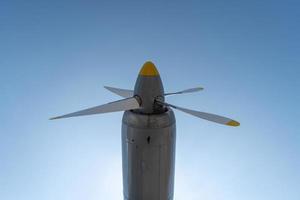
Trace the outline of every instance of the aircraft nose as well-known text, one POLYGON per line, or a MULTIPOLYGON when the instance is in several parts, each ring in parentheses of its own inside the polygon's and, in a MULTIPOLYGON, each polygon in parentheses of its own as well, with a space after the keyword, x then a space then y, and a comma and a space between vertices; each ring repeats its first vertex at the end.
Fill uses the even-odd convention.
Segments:
POLYGON ((139 73, 139 75, 144 76, 159 76, 158 70, 157 69, 153 63, 149 61, 148 61, 146 62, 145 62, 141 69, 139 73))

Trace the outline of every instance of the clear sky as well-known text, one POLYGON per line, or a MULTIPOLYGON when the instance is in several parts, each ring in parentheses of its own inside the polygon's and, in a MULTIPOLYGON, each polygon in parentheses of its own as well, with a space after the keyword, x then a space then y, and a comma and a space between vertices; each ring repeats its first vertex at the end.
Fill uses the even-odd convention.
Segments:
POLYGON ((122 113, 117 113, 53 121, 48 121, 51 117, 120 99, 106 90, 101 86, 106 85, 125 88, 133 88, 139 69, 146 60, 152 60, 160 72, 166 91, 170 92, 201 85, 205 90, 196 94, 181 95, 169 97, 167 102, 180 106, 230 117, 241 122, 241 126, 236 128, 224 126, 198 119, 180 112, 176 112, 177 126, 177 138, 175 192, 175 200, 299 200, 300 196, 300 106, 300 66, 300 27, 300 2, 295 0, 263 1, 119 1, 0 1, 0 193, 0 200, 93 200, 100 199, 113 200, 122 199, 121 148, 120 130, 122 113))

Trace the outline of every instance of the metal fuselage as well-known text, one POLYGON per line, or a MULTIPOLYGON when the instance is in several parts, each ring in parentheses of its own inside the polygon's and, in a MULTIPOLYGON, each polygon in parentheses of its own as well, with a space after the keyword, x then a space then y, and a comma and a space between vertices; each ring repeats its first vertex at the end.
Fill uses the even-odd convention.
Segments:
POLYGON ((164 91, 161 79, 157 70, 151 62, 146 62, 142 68, 135 84, 134 94, 141 104, 141 108, 137 110, 124 112, 122 123, 122 156, 123 178, 123 188, 124 200, 172 200, 174 188, 175 152, 176 136, 176 129, 174 113, 171 109, 155 103, 157 98, 164 102, 164 91))

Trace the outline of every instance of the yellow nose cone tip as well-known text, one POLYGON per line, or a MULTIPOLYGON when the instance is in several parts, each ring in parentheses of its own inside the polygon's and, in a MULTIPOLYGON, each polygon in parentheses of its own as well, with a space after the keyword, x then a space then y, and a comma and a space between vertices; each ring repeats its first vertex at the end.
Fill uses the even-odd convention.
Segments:
POLYGON ((149 61, 145 63, 144 64, 141 69, 139 75, 146 76, 157 76, 159 75, 158 71, 155 66, 152 62, 149 61))
POLYGON ((239 122, 233 120, 229 121, 226 125, 233 126, 238 126, 241 124, 239 122))

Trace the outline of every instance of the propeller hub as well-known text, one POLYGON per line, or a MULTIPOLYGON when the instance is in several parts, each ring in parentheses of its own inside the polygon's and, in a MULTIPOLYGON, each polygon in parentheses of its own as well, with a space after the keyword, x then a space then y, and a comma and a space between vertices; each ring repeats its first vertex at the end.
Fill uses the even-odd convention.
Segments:
POLYGON ((140 98, 141 102, 141 108, 137 110, 138 112, 148 114, 157 113, 161 113, 165 112, 165 110, 162 106, 155 103, 155 99, 159 97, 161 101, 164 101, 164 90, 162 82, 158 71, 154 64, 149 61, 145 63, 144 64, 141 69, 136 81, 134 91, 134 95, 138 96, 140 98))

